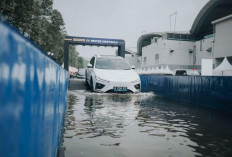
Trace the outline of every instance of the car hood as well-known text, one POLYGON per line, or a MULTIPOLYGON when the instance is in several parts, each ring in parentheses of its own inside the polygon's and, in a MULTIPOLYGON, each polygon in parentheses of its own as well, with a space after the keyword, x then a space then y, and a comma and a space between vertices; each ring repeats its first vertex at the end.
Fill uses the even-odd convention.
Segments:
POLYGON ((130 70, 114 70, 98 69, 94 69, 95 75, 96 76, 102 79, 109 81, 134 81, 140 79, 139 75, 133 70, 132 69, 130 70))

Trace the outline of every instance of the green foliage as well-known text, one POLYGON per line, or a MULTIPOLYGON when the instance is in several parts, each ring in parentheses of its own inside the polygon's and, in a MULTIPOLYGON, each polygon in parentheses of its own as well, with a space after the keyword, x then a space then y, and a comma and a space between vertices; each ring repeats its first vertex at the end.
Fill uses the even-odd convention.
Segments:
POLYGON ((16 0, 1 0, 0 3, 0 13, 10 22, 12 22, 14 17, 14 13, 15 3, 14 1, 16 0))
POLYGON ((69 59, 70 63, 69 61, 70 66, 78 68, 78 64, 77 61, 79 53, 75 50, 75 46, 71 45, 69 47, 69 54, 70 52, 69 57, 69 59))
MULTIPOLYGON (((2 14, 4 19, 5 19, 27 37, 32 40, 47 53, 55 54, 52 56, 59 64, 63 64, 64 50, 64 39, 66 35, 65 26, 61 13, 57 10, 52 9, 53 4, 52 0, 41 0, 43 1, 37 0, 0 0, 0 14, 2 14)), ((81 57, 79 57, 79 53, 76 51, 75 47, 71 45, 70 48, 70 65, 77 68, 81 68, 86 66, 86 61, 81 57)))
POLYGON ((61 14, 58 10, 54 10, 52 7, 53 3, 52 0, 45 0, 41 1, 35 0, 0 0, 0 12, 3 16, 4 20, 5 19, 27 37, 34 41, 37 45, 43 49, 44 51, 54 53, 53 57, 58 63, 62 64, 63 60, 64 44, 64 39, 66 35, 65 29, 65 25, 61 14))
POLYGON ((78 68, 84 68, 84 61, 83 57, 78 57, 78 62, 77 60, 78 64, 78 68))
POLYGON ((15 0, 14 15, 14 20, 12 22, 13 25, 16 26, 24 35, 25 33, 29 34, 31 30, 31 21, 33 20, 34 8, 35 10, 34 5, 35 4, 34 0, 17 0, 16 2, 15 0))
POLYGON ((87 61, 82 57, 80 57, 78 52, 76 51, 75 46, 71 45, 70 44, 69 50, 70 54, 69 56, 70 66, 72 66, 78 68, 82 68, 86 67, 87 63, 87 61))

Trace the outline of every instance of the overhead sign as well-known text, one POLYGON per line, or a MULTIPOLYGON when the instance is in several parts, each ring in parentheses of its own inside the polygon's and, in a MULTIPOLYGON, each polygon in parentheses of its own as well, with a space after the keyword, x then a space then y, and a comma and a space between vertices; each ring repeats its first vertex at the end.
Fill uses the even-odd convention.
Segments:
POLYGON ((71 37, 69 36, 64 39, 67 41, 68 41, 73 44, 77 44, 90 45, 88 44, 93 45, 109 45, 114 46, 125 45, 125 41, 124 40, 116 39, 111 39, 97 38, 81 37, 71 37))
POLYGON ((117 55, 124 57, 125 57, 125 41, 120 39, 115 39, 97 38, 83 37, 79 37, 67 36, 65 39, 64 57, 64 67, 67 71, 68 70, 69 64, 69 44, 84 45, 88 45, 105 46, 109 46, 118 47, 118 53, 117 55))

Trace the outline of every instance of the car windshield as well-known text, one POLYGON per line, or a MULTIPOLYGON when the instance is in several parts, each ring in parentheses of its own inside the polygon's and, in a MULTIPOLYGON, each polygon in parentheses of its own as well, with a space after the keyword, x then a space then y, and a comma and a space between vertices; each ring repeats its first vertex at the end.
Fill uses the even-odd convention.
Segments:
POLYGON ((99 69, 103 69, 118 70, 129 70, 131 69, 129 65, 124 59, 120 58, 98 58, 96 61, 96 63, 95 68, 99 69))

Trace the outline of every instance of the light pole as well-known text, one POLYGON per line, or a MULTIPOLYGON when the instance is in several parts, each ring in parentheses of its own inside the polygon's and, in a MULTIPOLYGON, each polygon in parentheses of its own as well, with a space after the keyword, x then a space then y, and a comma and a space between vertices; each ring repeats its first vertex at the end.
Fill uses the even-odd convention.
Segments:
POLYGON ((175 16, 174 27, 174 33, 176 29, 176 21, 177 15, 177 11, 175 11, 175 12, 169 15, 170 23, 170 33, 171 31, 172 26, 171 28, 172 23, 171 20, 172 16, 175 16))
POLYGON ((193 71, 195 69, 196 61, 196 44, 194 42, 193 49, 193 71))

